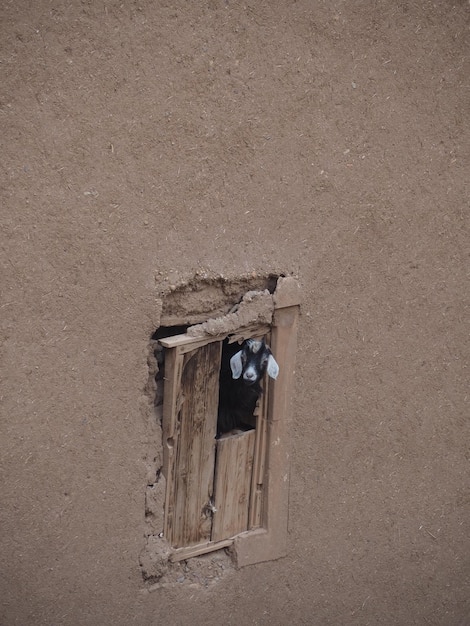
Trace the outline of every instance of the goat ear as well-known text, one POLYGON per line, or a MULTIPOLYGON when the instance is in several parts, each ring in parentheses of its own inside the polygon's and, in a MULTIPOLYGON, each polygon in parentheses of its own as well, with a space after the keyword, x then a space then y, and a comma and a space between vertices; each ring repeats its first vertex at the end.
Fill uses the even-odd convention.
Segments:
POLYGON ((267 368, 267 372, 270 377, 274 379, 276 379, 279 373, 279 367, 273 355, 271 354, 268 359, 267 368))
POLYGON ((243 368, 242 360, 241 356, 243 355, 241 350, 231 357, 230 362, 232 373, 233 379, 237 379, 241 376, 243 368))

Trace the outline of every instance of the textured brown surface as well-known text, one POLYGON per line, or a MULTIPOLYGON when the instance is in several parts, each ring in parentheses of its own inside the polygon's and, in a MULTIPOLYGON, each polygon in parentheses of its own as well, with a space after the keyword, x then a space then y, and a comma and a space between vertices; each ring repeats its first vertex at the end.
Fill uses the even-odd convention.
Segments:
POLYGON ((468 253, 469 108, 468 2, 308 1, 109 2, 11 1, 1 2, 0 113, 2 151, 1 248, 2 435, 1 446, 0 623, 21 625, 300 624, 383 624, 464 626, 470 622, 469 592, 468 253), (147 390, 147 344, 161 314, 157 298, 194 276, 247 276, 271 272, 297 273, 303 290, 292 437, 288 558, 228 573, 206 589, 184 579, 201 580, 190 565, 177 585, 145 592, 138 557, 144 545, 144 502, 151 451, 160 454, 159 434, 151 425, 147 390))

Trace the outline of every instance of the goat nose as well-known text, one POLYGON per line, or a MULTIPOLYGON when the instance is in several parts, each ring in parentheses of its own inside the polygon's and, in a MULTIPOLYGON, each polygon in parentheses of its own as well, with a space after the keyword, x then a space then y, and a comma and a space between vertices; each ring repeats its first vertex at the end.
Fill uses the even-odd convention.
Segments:
POLYGON ((256 372, 252 370, 247 370, 244 374, 244 379, 248 381, 254 381, 256 378, 256 372))

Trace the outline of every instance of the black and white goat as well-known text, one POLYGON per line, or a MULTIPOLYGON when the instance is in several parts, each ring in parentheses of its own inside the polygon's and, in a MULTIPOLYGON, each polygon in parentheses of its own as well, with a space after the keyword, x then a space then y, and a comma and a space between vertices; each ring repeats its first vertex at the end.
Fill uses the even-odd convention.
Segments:
POLYGON ((279 372, 279 367, 269 347, 263 341, 248 339, 242 345, 241 350, 236 344, 226 346, 223 352, 222 359, 219 390, 219 401, 217 431, 217 437, 236 428, 246 428, 250 424, 258 399, 262 393, 260 382, 266 371, 271 378, 276 379, 279 372))

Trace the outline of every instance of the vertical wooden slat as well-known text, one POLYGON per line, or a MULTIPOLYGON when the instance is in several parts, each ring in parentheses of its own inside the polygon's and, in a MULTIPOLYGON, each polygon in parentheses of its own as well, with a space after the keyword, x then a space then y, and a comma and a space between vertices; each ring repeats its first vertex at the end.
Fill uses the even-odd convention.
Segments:
POLYGON ((176 469, 175 456, 175 445, 177 438, 177 417, 181 396, 180 390, 183 359, 177 348, 170 350, 166 350, 165 357, 165 373, 162 428, 163 446, 163 474, 166 480, 165 510, 164 527, 164 534, 167 539, 171 541, 172 531, 174 524, 174 495, 173 482, 176 469))
POLYGON ((264 386, 265 390, 260 398, 257 410, 258 414, 256 418, 256 435, 254 449, 254 463, 252 476, 249 514, 248 529, 259 528, 262 524, 263 489, 265 466, 267 428, 267 382, 265 379, 264 386))
MULTIPOLYGON (((269 387, 267 374, 265 374, 262 384, 263 392, 259 398, 258 405, 255 411, 256 419, 256 435, 254 453, 254 460, 252 476, 248 528, 249 530, 261 527, 263 524, 263 501, 266 451, 266 445, 268 422, 268 393, 269 387)), ((263 340, 270 346, 270 333, 259 336, 255 336, 257 340, 263 340)))
POLYGON ((178 392, 173 394, 171 409, 167 409, 167 416, 176 422, 171 442, 173 449, 171 456, 169 475, 170 479, 167 484, 167 513, 166 536, 174 548, 193 545, 210 539, 212 521, 206 507, 212 498, 215 456, 215 441, 218 400, 218 382, 220 366, 221 342, 213 342, 181 356, 182 360, 180 383, 178 392))
POLYGON ((216 509, 214 516, 212 532, 212 541, 220 541, 234 536, 248 529, 249 510, 255 438, 255 430, 250 430, 242 433, 219 439, 217 443, 217 460, 216 460, 214 501, 216 509))

